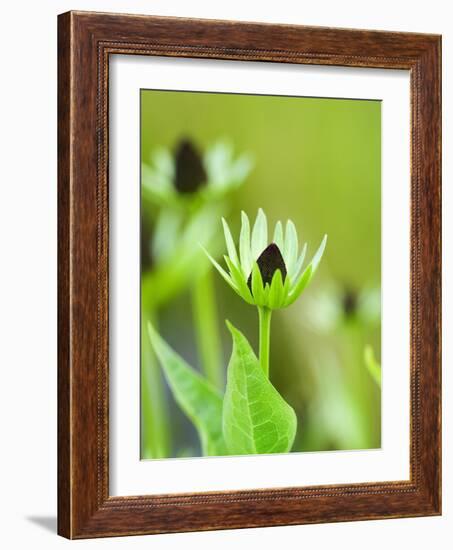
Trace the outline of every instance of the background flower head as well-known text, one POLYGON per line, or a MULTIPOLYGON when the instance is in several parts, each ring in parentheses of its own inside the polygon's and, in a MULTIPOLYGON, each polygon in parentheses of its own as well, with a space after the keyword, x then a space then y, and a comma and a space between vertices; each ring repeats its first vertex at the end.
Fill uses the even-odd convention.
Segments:
POLYGON ((232 145, 226 141, 217 141, 203 152, 199 150, 196 144, 191 140, 184 138, 178 142, 173 150, 166 148, 160 148, 154 151, 149 162, 142 162, 142 186, 144 199, 157 205, 178 206, 195 202, 203 203, 220 199, 241 185, 250 172, 253 164, 250 155, 244 154, 235 157, 232 145))

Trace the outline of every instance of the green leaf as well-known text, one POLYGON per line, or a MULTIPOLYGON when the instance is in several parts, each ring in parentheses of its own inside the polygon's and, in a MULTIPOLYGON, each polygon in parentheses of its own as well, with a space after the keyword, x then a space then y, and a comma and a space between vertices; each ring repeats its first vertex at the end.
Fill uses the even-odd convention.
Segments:
POLYGON ((244 335, 229 323, 226 322, 233 338, 233 350, 228 369, 226 390, 223 406, 223 435, 230 454, 248 454, 281 453, 289 452, 294 441, 297 425, 297 420, 294 411, 283 399, 264 374, 258 360, 244 335))
POLYGON ((178 404, 197 429, 201 442, 203 456, 219 456, 228 454, 222 432, 222 395, 210 383, 201 376, 190 366, 163 340, 150 323, 148 323, 148 332, 151 342, 162 368, 167 381, 178 404))

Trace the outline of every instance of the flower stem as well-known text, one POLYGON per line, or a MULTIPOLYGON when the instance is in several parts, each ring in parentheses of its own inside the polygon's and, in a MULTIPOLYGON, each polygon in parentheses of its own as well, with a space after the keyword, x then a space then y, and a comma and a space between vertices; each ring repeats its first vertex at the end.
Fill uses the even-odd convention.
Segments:
POLYGON ((269 377, 269 364, 270 342, 271 311, 271 309, 264 307, 258 307, 259 317, 259 358, 261 366, 266 376, 269 377))
POLYGON ((211 268, 206 273, 195 281, 192 292, 192 299, 194 323, 195 327, 198 351, 203 371, 210 382, 218 389, 222 389, 223 385, 222 355, 220 337, 218 327, 217 313, 214 284, 211 268))

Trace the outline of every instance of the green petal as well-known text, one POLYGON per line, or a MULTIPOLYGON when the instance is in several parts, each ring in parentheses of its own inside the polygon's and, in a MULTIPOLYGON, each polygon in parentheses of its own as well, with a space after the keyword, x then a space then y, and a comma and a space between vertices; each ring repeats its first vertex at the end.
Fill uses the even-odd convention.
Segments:
POLYGON ((283 291, 284 291, 282 274, 280 270, 281 269, 277 269, 273 276, 269 294, 269 308, 274 309, 280 308, 283 302, 283 291))
POLYGON ((296 228, 294 224, 291 220, 288 220, 286 226, 284 248, 283 252, 283 256, 288 273, 292 273, 295 264, 297 259, 298 247, 298 240, 296 228))
POLYGON ((250 227, 249 220, 245 212, 241 212, 241 227, 239 247, 240 251, 240 257, 241 265, 244 276, 248 278, 249 275, 252 269, 252 263, 250 245, 250 227))
POLYGON ((247 154, 243 154, 231 165, 230 170, 230 176, 233 181, 239 183, 243 181, 247 176, 251 170, 254 164, 251 156, 247 154))
POLYGON ((327 235, 325 235, 319 247, 311 261, 297 281, 293 286, 285 302, 285 306, 291 305, 300 295, 307 286, 311 280, 318 266, 323 254, 326 245, 327 239, 327 235))
POLYGON ((256 260, 267 245, 267 220, 265 215, 261 207, 258 211, 257 217, 252 232, 251 247, 252 259, 256 260))
POLYGON ((284 250, 284 246, 283 230, 281 221, 278 221, 275 227, 274 234, 274 239, 273 237, 274 242, 279 248, 282 253, 284 250))
POLYGON ((252 283, 251 281, 253 300, 254 298, 254 303, 258 306, 265 306, 265 297, 262 278, 260 270, 258 264, 254 263, 252 270, 252 283))
POLYGON ((282 305, 279 307, 286 307, 286 302, 288 298, 291 288, 291 282, 289 277, 287 276, 285 279, 283 286, 283 290, 282 305))
POLYGON ((174 159, 172 155, 169 150, 164 148, 160 148, 154 152, 152 158, 154 165, 159 172, 171 181, 174 177, 175 171, 175 164, 174 159))
POLYGON ((297 278, 299 274, 303 264, 306 255, 307 247, 307 243, 305 243, 303 247, 300 255, 294 267, 293 271, 290 275, 289 273, 290 280, 294 282, 297 278))
POLYGON ((172 186, 171 180, 167 180, 166 177, 156 170, 143 163, 142 164, 141 172, 142 194, 145 200, 154 204, 158 204, 174 202, 177 198, 176 194, 172 186))
POLYGON ((231 232, 227 223, 225 219, 222 216, 222 222, 224 231, 226 246, 227 246, 228 254, 230 258, 235 265, 239 265, 239 262, 234 241, 232 237, 231 232))
POLYGON ((228 284, 238 293, 238 289, 236 285, 230 277, 226 272, 212 257, 202 245, 200 245, 203 250, 213 265, 228 284))
POLYGON ((295 300, 299 297, 310 281, 313 273, 312 265, 310 263, 299 278, 296 284, 289 293, 284 305, 286 307, 290 305, 295 302, 295 300))
POLYGON ((269 283, 266 283, 263 290, 263 305, 266 307, 270 307, 270 299, 269 299, 271 287, 270 287, 269 283))
POLYGON ((231 260, 228 256, 224 256, 226 262, 230 270, 231 276, 234 282, 237 287, 237 293, 249 304, 253 306, 255 302, 242 272, 231 260))
POLYGON ((325 235, 317 251, 312 259, 311 264, 313 267, 313 275, 316 270, 321 260, 326 246, 327 240, 327 235, 325 235))

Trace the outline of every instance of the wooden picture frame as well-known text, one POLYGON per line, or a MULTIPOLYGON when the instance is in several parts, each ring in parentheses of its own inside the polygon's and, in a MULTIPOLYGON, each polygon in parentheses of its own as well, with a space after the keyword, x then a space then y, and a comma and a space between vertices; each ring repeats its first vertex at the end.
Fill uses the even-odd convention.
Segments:
POLYGON ((434 515, 441 514, 441 84, 441 38, 436 35, 340 29, 81 12, 60 14, 58 24, 58 470, 58 533, 68 538, 81 538, 252 527, 434 515), (115 497, 109 496, 109 400, 109 310, 108 103, 110 55, 167 56, 395 69, 410 71, 411 117, 411 264, 410 287, 411 318, 410 399, 410 480, 406 481, 151 496, 115 497))

